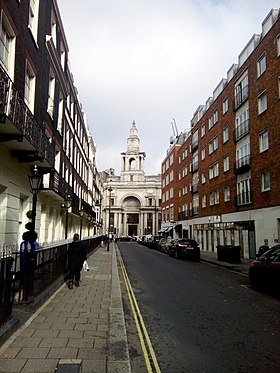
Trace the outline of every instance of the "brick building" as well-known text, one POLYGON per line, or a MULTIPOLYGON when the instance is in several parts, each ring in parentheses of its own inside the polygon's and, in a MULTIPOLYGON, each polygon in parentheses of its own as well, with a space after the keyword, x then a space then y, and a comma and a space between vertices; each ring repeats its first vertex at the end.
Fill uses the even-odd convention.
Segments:
MULTIPOLYGON (((280 169, 280 159, 278 155, 280 148, 280 108, 279 104, 280 92, 280 14, 278 9, 271 11, 263 21, 261 34, 253 36, 238 57, 238 63, 231 66, 227 73, 227 77, 222 79, 205 104, 199 106, 191 120, 191 130, 184 134, 185 140, 177 151, 178 173, 174 175, 173 185, 178 184, 178 206, 173 205, 177 198, 165 200, 165 207, 170 204, 179 215, 174 215, 175 235, 181 237, 195 237, 200 243, 202 250, 216 251, 216 246, 220 244, 240 245, 242 257, 255 257, 256 249, 263 244, 271 245, 280 241, 280 187, 278 181, 280 169)), ((170 219, 164 214, 167 223, 170 219)))
POLYGON ((68 55, 68 46, 56 0, 33 1, 0 0, 1 19, 0 62, 0 139, 1 143, 0 154, 0 247, 14 249, 18 247, 27 221, 26 213, 34 208, 34 199, 30 190, 28 175, 37 167, 41 180, 36 208, 35 228, 39 236, 39 243, 58 241, 78 231, 85 235, 94 235, 99 229, 98 207, 95 202, 100 199, 101 188, 97 175, 95 160, 95 146, 87 124, 69 66, 68 55), (67 209, 61 206, 67 198, 71 200, 71 207, 67 209))

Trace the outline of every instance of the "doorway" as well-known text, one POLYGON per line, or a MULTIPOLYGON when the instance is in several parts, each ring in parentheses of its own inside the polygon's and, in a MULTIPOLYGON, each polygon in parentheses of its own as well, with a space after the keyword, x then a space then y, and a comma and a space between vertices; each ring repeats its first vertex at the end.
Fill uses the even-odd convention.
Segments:
POLYGON ((128 235, 131 236, 137 236, 137 225, 128 225, 128 235))

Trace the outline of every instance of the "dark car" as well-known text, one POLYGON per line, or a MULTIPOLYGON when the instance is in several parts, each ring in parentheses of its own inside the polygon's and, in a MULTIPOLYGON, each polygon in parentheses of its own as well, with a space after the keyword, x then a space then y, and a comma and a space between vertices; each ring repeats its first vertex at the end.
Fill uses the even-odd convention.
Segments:
POLYGON ((185 258, 190 258, 195 260, 199 260, 200 258, 200 247, 196 241, 195 240, 187 239, 178 239, 173 242, 173 243, 169 248, 169 255, 178 259, 185 258))
POLYGON ((271 247, 265 251, 256 259, 250 264, 249 269, 249 278, 251 286, 256 289, 261 290, 268 290, 280 293, 279 289, 280 283, 280 245, 276 245, 271 247))
POLYGON ((166 254, 169 254, 169 249, 171 245, 172 245, 175 240, 171 237, 166 237, 168 238, 161 238, 158 244, 159 250, 160 251, 166 254))
POLYGON ((163 237, 159 235, 155 235, 151 237, 153 238, 151 239, 149 247, 152 249, 158 250, 159 248, 159 243, 160 241, 163 237))

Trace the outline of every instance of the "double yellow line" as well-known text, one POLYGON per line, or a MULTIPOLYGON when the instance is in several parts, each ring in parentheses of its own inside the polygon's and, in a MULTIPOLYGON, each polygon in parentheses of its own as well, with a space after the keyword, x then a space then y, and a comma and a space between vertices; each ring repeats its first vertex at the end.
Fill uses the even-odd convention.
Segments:
POLYGON ((125 283, 132 310, 139 337, 144 356, 147 369, 148 373, 161 373, 159 365, 156 357, 147 331, 139 308, 133 290, 131 286, 125 266, 122 258, 120 252, 118 252, 120 262, 125 283))

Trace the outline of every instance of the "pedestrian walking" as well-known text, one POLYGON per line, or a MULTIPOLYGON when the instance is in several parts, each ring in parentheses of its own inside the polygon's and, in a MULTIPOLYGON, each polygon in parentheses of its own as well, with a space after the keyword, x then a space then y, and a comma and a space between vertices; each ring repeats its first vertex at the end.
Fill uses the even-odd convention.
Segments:
POLYGON ((87 255, 86 250, 84 245, 80 240, 79 234, 77 232, 75 235, 74 233, 73 241, 69 246, 67 254, 68 254, 68 259, 69 281, 69 289, 73 289, 73 284, 78 287, 80 285, 81 269, 82 271, 84 261, 87 260, 87 255))

